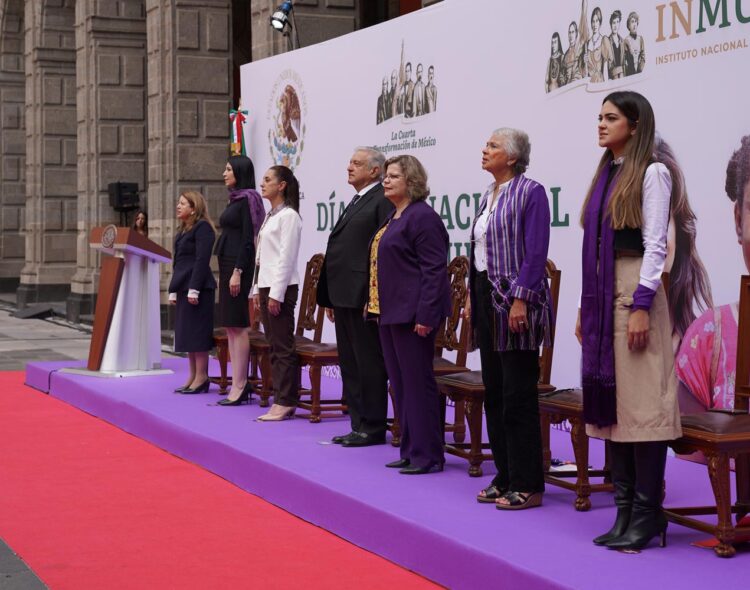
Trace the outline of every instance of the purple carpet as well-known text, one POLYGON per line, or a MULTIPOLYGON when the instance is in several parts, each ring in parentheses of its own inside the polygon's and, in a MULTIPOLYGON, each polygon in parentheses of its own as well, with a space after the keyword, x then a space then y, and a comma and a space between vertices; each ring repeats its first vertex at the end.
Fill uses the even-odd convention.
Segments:
MULTIPOLYGON (((594 546, 590 539, 608 529, 614 516, 610 494, 593 494, 591 512, 579 513, 573 509, 573 493, 548 485, 543 508, 517 512, 501 512, 473 500, 476 493, 487 484, 494 467, 485 462, 485 478, 469 478, 466 463, 449 455, 444 473, 406 478, 382 465, 397 458, 397 450, 389 445, 355 449, 326 444, 333 435, 349 432, 347 417, 312 424, 302 418, 282 423, 260 423, 252 420, 264 410, 256 405, 228 408, 211 405, 221 398, 215 393, 187 396, 172 394, 173 388, 183 383, 186 360, 170 359, 163 363, 176 374, 125 379, 102 379, 58 373, 59 368, 84 364, 71 362, 31 363, 27 368, 27 384, 107 421, 178 456, 198 464, 254 494, 341 537, 450 588, 521 588, 528 590, 555 588, 595 589, 668 588, 747 588, 748 549, 740 549, 735 559, 721 560, 710 550, 693 547, 690 542, 706 538, 704 534, 674 525, 670 526, 667 549, 654 547, 638 555, 626 555, 594 546)), ((667 506, 713 503, 705 467, 670 458, 667 470, 667 506)), ((552 431, 553 457, 573 459, 568 434, 552 431)), ((591 441, 591 463, 601 465, 602 447, 598 441, 591 441)), ((336 396, 341 385, 331 380, 325 384, 336 396)))

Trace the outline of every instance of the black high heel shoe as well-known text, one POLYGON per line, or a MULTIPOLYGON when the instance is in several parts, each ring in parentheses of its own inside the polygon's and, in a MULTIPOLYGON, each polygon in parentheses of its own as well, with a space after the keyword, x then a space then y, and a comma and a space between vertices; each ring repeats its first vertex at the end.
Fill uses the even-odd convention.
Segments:
POLYGON ((200 385, 194 388, 187 388, 183 389, 182 394, 194 394, 205 393, 209 391, 210 384, 210 380, 208 379, 200 385))
POLYGON ((248 381, 244 387, 239 397, 235 400, 231 400, 227 398, 218 401, 216 405, 225 406, 236 406, 240 405, 244 403, 250 403, 250 395, 253 390, 252 384, 248 381))
POLYGON ((187 389, 189 388, 189 385, 184 385, 180 387, 173 389, 174 393, 182 393, 187 389))

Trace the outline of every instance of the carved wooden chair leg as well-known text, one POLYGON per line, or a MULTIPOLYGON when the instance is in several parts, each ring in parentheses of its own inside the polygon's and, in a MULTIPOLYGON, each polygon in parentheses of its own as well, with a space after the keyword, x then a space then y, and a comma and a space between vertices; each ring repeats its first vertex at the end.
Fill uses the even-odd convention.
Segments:
POLYGON ((388 392, 393 410, 393 420, 391 426, 391 432, 392 436, 391 441, 391 445, 395 447, 400 447, 401 437, 401 432, 399 416, 391 386, 388 384, 388 392))
POLYGON ((549 471, 551 464, 550 434, 551 420, 549 414, 543 413, 540 416, 540 423, 542 442, 543 468, 545 472, 549 471))
POLYGON ((465 409, 464 403, 456 403, 454 406, 454 425, 453 438, 456 443, 463 443, 465 440, 466 432, 465 409))
POLYGON ((482 411, 483 405, 483 400, 472 400, 465 401, 460 399, 457 403, 465 404, 471 443, 469 460, 470 466, 469 471, 469 475, 473 477, 480 477, 482 474, 482 423, 483 415, 482 411))
POLYGON ((735 534, 731 519, 731 501, 729 467, 729 459, 727 453, 718 453, 707 458, 709 475, 716 502, 718 520, 716 536, 720 544, 713 549, 719 557, 733 557, 736 551, 732 544, 734 540, 735 534))
POLYGON ((228 364, 229 358, 228 343, 223 343, 217 346, 217 357, 220 367, 220 379, 218 384, 221 392, 226 393, 228 386, 228 364))
POLYGON ((571 439, 573 446, 577 472, 575 509, 578 511, 588 511, 591 507, 590 494, 591 496, 591 488, 588 473, 588 463, 589 455, 588 438, 585 432, 585 424, 581 418, 571 418, 571 439))
POLYGON ((311 386, 310 392, 311 398, 311 412, 308 420, 312 423, 317 423, 321 422, 321 393, 320 389, 321 383, 321 367, 312 363, 309 368, 309 375, 311 386))

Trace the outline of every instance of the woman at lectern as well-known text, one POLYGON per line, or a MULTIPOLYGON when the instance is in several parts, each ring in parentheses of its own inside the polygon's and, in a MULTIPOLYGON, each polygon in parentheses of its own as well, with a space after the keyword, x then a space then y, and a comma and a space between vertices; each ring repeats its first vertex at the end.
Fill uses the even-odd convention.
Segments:
POLYGON ((274 403, 267 413, 258 417, 258 421, 280 421, 293 417, 299 397, 299 373, 294 334, 295 322, 294 313, 299 291, 298 256, 301 237, 302 221, 299 212, 299 183, 290 169, 284 166, 273 166, 264 174, 261 186, 262 197, 270 202, 271 208, 260 228, 255 260, 257 272, 252 290, 254 305, 260 312, 270 349, 271 370, 274 393, 274 403))
POLYGON ((251 160, 244 156, 232 156, 226 164, 223 174, 224 183, 228 190, 228 202, 219 220, 221 232, 215 247, 219 270, 219 320, 217 325, 226 328, 228 346, 232 369, 232 386, 226 399, 219 401, 219 405, 234 406, 249 401, 252 385, 248 380, 249 339, 246 332, 250 324, 248 298, 253 280, 255 249, 255 238, 265 215, 261 197, 255 189, 254 167, 251 160))
POLYGON ((604 99, 598 119, 599 146, 605 149, 591 183, 581 216, 584 233, 582 253, 582 295, 576 334, 582 345, 582 382, 587 435, 609 440, 611 473, 615 491, 616 519, 610 531, 594 539, 595 544, 632 552, 642 549, 657 535, 664 547, 667 521, 661 509, 667 442, 681 436, 672 340, 672 325, 661 276, 666 262, 672 179, 667 166, 654 160, 655 119, 651 105, 642 95, 629 91, 611 93, 604 99))
POLYGON ((131 229, 148 238, 148 219, 146 211, 139 209, 136 212, 133 223, 131 229))
POLYGON ((494 180, 486 189, 472 228, 472 249, 470 269, 470 303, 465 312, 470 318, 480 354, 485 396, 487 430, 497 472, 491 483, 477 495, 480 503, 494 503, 499 510, 518 510, 541 506, 544 489, 542 442, 538 404, 539 356, 541 346, 549 343, 553 320, 550 293, 545 271, 550 238, 550 211, 545 187, 524 175, 530 160, 530 141, 525 131, 509 128, 500 128, 493 132, 482 151, 482 168, 491 174, 494 180))
POLYGON ((176 209, 179 225, 174 244, 173 273, 169 288, 169 302, 176 306, 175 319, 175 351, 188 353, 189 365, 189 376, 184 386, 175 389, 175 393, 192 394, 207 392, 209 388, 208 367, 208 356, 213 344, 213 315, 216 283, 210 268, 210 260, 215 238, 215 229, 207 210, 205 199, 199 192, 187 191, 180 195, 176 209))

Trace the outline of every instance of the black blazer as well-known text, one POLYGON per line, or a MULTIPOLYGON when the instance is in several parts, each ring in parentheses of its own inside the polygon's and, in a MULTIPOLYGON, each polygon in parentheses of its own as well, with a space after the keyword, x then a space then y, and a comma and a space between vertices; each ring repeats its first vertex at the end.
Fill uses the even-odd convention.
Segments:
POLYGON ((199 220, 190 231, 178 233, 175 238, 173 260, 173 273, 168 290, 171 293, 183 292, 192 289, 199 290, 216 288, 216 282, 210 268, 210 259, 215 237, 215 233, 210 224, 204 220, 199 220))
POLYGON ((221 215, 219 221, 222 230, 214 251, 217 256, 235 259, 234 267, 240 269, 244 272, 249 272, 254 266, 255 251, 254 246, 254 232, 247 198, 242 198, 229 203, 221 215))
POLYGON ((395 207, 385 198, 383 186, 379 183, 371 189, 352 206, 346 212, 338 221, 329 236, 324 264, 322 270, 317 291, 317 303, 323 307, 363 308, 368 295, 369 257, 369 244, 373 236, 395 207))

